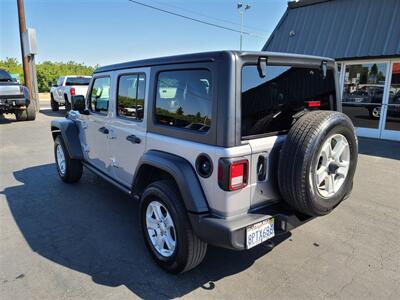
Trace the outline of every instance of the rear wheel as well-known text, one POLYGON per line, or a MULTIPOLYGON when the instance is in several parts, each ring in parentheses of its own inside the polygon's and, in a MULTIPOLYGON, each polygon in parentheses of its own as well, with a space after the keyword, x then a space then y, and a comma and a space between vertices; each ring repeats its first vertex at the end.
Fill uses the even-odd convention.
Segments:
POLYGON ((65 93, 64 95, 65 103, 65 113, 68 114, 68 112, 71 110, 72 106, 71 108, 71 103, 69 102, 68 97, 65 93))
POLYGON ((51 94, 51 97, 50 102, 52 111, 58 111, 59 109, 59 103, 54 100, 53 94, 51 94))
POLYGON ((83 167, 81 161, 75 159, 71 159, 63 141, 62 136, 58 135, 55 140, 54 145, 54 152, 57 170, 60 177, 63 181, 69 183, 73 183, 79 181, 82 175, 82 171, 83 167))
POLYGON ((200 264, 206 254, 207 244, 199 239, 193 232, 187 216, 187 212, 182 202, 180 194, 173 181, 163 180, 150 184, 144 191, 140 205, 140 223, 146 246, 149 250, 154 260, 165 270, 171 273, 183 273, 195 267, 200 264))
POLYGON ((17 110, 15 113, 17 121, 30 121, 35 120, 36 116, 36 104, 34 100, 31 100, 28 106, 26 106, 26 108, 21 110, 17 110))
POLYGON ((282 147, 278 167, 278 180, 281 193, 286 202, 300 212, 312 216, 320 216, 328 213, 342 201, 351 191, 353 179, 357 162, 357 143, 354 128, 349 118, 342 113, 329 111, 314 111, 304 115, 293 125, 282 147))

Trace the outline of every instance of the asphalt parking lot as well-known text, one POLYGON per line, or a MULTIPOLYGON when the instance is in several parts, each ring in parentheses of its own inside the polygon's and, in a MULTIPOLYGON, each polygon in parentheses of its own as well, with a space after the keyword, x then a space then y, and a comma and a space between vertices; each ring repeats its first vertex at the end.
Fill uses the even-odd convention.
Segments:
POLYGON ((238 252, 210 247, 204 262, 196 269, 183 275, 172 276, 157 268, 147 253, 138 230, 137 207, 125 194, 86 171, 80 183, 73 185, 63 184, 57 176, 54 164, 52 140, 49 130, 49 121, 63 115, 44 109, 35 122, 17 122, 0 119, 0 294, 2 299, 36 299, 81 298, 92 299, 171 298, 175 297, 228 299, 314 299, 327 298, 350 299, 400 299, 400 143, 361 139, 359 163, 352 196, 329 215, 309 222, 281 240, 277 240, 274 248, 264 244, 248 252, 238 252))

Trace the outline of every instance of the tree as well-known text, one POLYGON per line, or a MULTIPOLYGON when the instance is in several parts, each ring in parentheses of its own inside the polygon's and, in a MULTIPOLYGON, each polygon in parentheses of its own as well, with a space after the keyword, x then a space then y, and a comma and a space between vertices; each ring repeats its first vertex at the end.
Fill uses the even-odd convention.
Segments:
POLYGON ((183 115, 184 112, 181 106, 176 110, 176 114, 179 115, 183 115))
MULTIPOLYGON (((81 63, 77 63, 73 61, 70 61, 66 63, 62 62, 57 62, 45 61, 36 65, 38 86, 39 92, 48 92, 50 89, 48 85, 49 82, 55 82, 60 76, 71 75, 90 75, 94 72, 95 67, 85 65, 81 63)), ((22 65, 14 58, 7 58, 4 60, 0 60, 0 68, 5 70, 13 74, 20 74, 21 83, 23 83, 23 72, 22 65)))

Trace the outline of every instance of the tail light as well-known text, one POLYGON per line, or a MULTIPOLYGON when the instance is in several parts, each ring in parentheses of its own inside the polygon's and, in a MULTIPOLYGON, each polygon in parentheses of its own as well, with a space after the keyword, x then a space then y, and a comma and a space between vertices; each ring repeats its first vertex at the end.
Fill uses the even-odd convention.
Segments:
POLYGON ((70 88, 70 92, 71 96, 75 96, 76 94, 75 88, 70 88))
POLYGON ((307 104, 308 102, 308 107, 319 107, 321 106, 321 102, 319 101, 308 101, 307 104))
POLYGON ((218 169, 218 181, 220 188, 226 191, 232 191, 241 189, 247 186, 248 180, 248 159, 242 159, 238 160, 236 159, 220 159, 218 169))

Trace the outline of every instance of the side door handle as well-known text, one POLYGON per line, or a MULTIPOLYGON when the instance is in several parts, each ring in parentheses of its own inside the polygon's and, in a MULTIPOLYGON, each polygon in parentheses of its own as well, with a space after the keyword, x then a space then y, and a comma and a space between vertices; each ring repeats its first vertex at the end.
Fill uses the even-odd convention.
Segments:
POLYGON ((100 132, 104 134, 109 134, 109 130, 105 127, 103 127, 105 126, 101 127, 97 130, 100 132))
POLYGON ((141 143, 141 139, 139 138, 135 135, 130 135, 126 137, 126 140, 130 141, 130 142, 138 144, 141 143))

